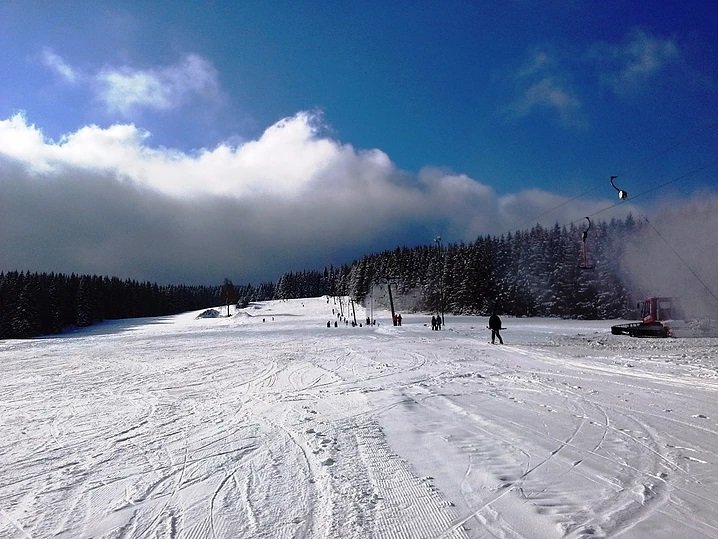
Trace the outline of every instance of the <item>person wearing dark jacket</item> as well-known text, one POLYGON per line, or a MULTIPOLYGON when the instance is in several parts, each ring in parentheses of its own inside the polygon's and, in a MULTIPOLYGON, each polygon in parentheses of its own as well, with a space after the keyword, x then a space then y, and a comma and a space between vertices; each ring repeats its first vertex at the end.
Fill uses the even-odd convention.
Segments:
POLYGON ((494 312, 489 319, 489 327, 491 330, 491 343, 495 345, 495 338, 498 337, 500 344, 504 344, 502 338, 500 334, 502 323, 500 317, 494 312))

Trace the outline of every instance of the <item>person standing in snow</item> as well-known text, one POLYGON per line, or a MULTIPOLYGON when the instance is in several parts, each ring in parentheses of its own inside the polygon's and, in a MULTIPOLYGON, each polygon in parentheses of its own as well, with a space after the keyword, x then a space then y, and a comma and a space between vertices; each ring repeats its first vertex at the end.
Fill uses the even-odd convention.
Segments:
POLYGON ((500 317, 494 312, 489 319, 489 326, 488 326, 491 330, 491 343, 495 345, 495 338, 498 337, 500 344, 504 344, 502 338, 500 334, 502 323, 500 317))

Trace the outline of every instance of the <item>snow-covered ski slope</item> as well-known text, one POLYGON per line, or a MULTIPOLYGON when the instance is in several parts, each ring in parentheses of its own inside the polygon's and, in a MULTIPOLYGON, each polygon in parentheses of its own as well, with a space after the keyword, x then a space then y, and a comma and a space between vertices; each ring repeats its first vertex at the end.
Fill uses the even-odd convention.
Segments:
POLYGON ((380 312, 378 327, 325 327, 336 306, 325 298, 259 303, 228 318, 195 319, 197 312, 165 318, 113 322, 58 337, 0 343, 0 537, 335 538, 415 538, 718 537, 718 339, 639 340, 610 334, 611 323, 504 318, 506 346, 490 345, 485 317, 447 317, 444 331, 430 331, 429 316, 403 314, 403 327, 391 327, 388 313, 380 312))

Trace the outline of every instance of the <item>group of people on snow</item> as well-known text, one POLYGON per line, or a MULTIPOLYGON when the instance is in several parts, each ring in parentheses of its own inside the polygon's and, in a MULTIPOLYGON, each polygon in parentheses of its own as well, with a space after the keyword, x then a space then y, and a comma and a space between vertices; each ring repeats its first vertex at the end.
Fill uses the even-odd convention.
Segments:
MULTIPOLYGON (((488 324, 487 328, 491 330, 491 344, 496 344, 496 338, 502 346, 504 343, 500 332, 502 328, 502 321, 498 314, 494 311, 489 318, 488 324)), ((441 330, 443 323, 441 315, 432 315, 431 320, 431 329, 435 331, 441 330)), ((397 313, 393 315, 393 326, 402 326, 402 315, 397 313)), ((346 325, 349 325, 349 320, 343 317, 332 308, 332 314, 336 314, 337 318, 344 321, 346 325)), ((368 317, 366 318, 367 326, 375 324, 368 317)), ((361 323, 352 322, 351 325, 362 327, 361 323)), ((326 326, 330 328, 333 324, 327 320, 326 326)), ((334 327, 338 326, 337 321, 333 322, 334 327)))
POLYGON ((441 316, 439 315, 433 316, 432 314, 431 322, 431 326, 432 330, 441 330, 442 322, 441 316))

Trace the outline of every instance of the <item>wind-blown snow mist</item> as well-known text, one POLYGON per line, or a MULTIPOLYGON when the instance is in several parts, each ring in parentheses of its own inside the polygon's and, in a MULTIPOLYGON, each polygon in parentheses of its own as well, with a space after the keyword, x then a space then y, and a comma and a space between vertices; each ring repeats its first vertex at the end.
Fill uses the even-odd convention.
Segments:
POLYGON ((635 237, 628 239, 623 264, 629 286, 639 295, 650 296, 671 296, 678 299, 686 317, 703 317, 718 318, 718 236, 715 232, 718 228, 718 197, 713 196, 702 199, 695 199, 682 204, 663 208, 648 217, 649 221, 635 237))

